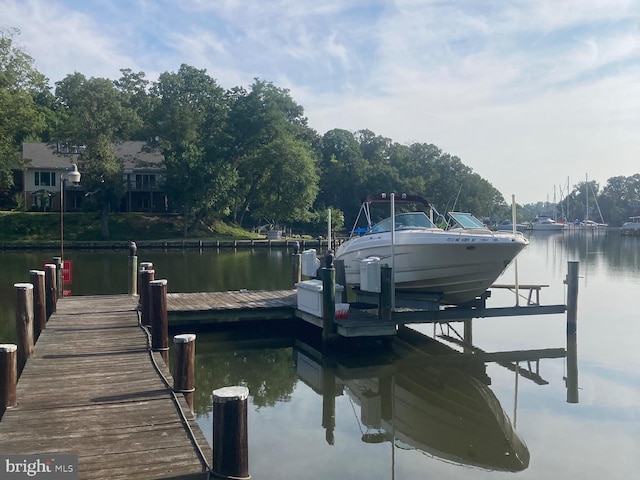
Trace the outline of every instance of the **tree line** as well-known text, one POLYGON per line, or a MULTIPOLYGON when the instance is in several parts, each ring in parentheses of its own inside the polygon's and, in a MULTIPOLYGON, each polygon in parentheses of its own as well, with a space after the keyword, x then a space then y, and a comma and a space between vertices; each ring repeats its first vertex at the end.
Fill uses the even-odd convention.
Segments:
MULTIPOLYGON (((494 219, 509 218, 509 208, 501 194, 487 181, 460 160, 431 143, 400 144, 366 129, 354 132, 335 128, 322 135, 310 128, 302 106, 295 102, 289 91, 257 77, 249 87, 222 88, 205 70, 184 64, 175 72, 164 72, 153 82, 143 73, 124 68, 117 80, 89 77, 75 71, 50 87, 48 79, 34 68, 34 59, 15 44, 16 29, 0 31, 0 190, 8 191, 12 183, 12 171, 20 162, 20 148, 24 141, 61 142, 86 146, 78 161, 85 190, 98 193, 87 198, 86 208, 103 210, 103 231, 108 232, 107 214, 118 206, 123 193, 121 160, 114 155, 111 144, 127 140, 151 141, 166 158, 166 188, 171 210, 184 214, 185 236, 202 221, 216 217, 246 228, 266 223, 285 223, 307 228, 324 225, 327 207, 332 209, 335 228, 350 228, 363 199, 371 193, 389 192, 421 194, 443 212, 454 208, 494 219)), ((608 184, 604 191, 615 192, 608 184)))

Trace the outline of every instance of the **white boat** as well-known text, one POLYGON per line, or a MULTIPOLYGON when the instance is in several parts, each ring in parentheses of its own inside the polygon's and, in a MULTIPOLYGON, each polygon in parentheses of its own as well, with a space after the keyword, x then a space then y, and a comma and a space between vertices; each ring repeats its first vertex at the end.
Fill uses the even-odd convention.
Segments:
MULTIPOLYGON (((502 222, 497 226, 496 230, 501 231, 513 231, 513 223, 510 221, 506 220, 502 222)), ((529 229, 527 224, 516 223, 516 231, 520 232, 524 232, 529 229)))
POLYGON ((580 230, 596 231, 605 230, 608 228, 608 224, 604 223, 598 223, 594 221, 590 220, 583 220, 585 221, 575 223, 573 228, 580 230))
POLYGON ((560 232, 564 231, 565 224, 556 221, 549 217, 545 216, 538 216, 531 220, 530 225, 530 229, 534 231, 560 232))
POLYGON ((354 225, 351 238, 337 248, 336 258, 344 260, 347 285, 360 286, 360 266, 363 260, 376 257, 393 268, 396 289, 427 292, 439 295, 440 303, 459 304, 468 302, 483 294, 528 243, 522 234, 502 231, 494 232, 485 227, 479 220, 468 213, 449 212, 453 225, 445 229, 437 227, 432 220, 434 210, 423 198, 405 195, 395 202, 421 204, 430 208, 430 217, 421 211, 395 214, 395 231, 393 231, 390 217, 372 226, 369 207, 373 203, 389 203, 389 198, 369 199, 364 203, 358 218, 364 211, 368 224, 361 236, 355 236, 357 230, 354 225))
POLYGON ((640 231, 640 216, 632 216, 629 221, 623 223, 621 230, 623 234, 632 233, 636 233, 640 231))

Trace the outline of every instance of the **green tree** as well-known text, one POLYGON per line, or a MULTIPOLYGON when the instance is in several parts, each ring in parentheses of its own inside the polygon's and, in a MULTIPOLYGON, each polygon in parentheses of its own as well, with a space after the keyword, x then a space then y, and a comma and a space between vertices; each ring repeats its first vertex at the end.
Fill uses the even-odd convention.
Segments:
POLYGON ((345 227, 350 227, 354 221, 361 203, 368 193, 366 185, 367 173, 367 163, 362 156, 359 143, 352 132, 340 129, 334 129, 329 131, 322 137, 321 148, 322 159, 320 163, 320 184, 321 188, 315 206, 316 210, 323 212, 329 207, 336 207, 347 214, 345 227))
POLYGON ((290 96, 288 90, 279 88, 270 83, 256 79, 249 92, 240 88, 231 91, 231 107, 227 128, 230 142, 227 149, 228 157, 238 173, 238 181, 234 196, 233 220, 242 225, 248 213, 255 221, 269 212, 269 219, 278 214, 280 220, 302 218, 304 208, 310 208, 309 197, 313 201, 317 192, 317 176, 310 166, 315 162, 317 155, 313 145, 317 136, 307 125, 307 119, 303 116, 304 110, 290 96), (299 168, 299 172, 293 171, 281 160, 275 159, 276 155, 299 168), (297 202, 291 197, 295 191, 301 198, 297 202), (289 177, 278 178, 274 172, 281 172, 289 177), (291 182, 291 189, 285 186, 285 182, 291 182), (277 211, 268 212, 270 207, 277 211))
POLYGON ((252 177, 252 184, 246 199, 245 212, 252 205, 256 205, 253 213, 254 217, 259 217, 282 221, 304 221, 308 219, 310 209, 317 194, 318 186, 318 177, 313 156, 308 147, 304 142, 287 137, 280 137, 256 151, 256 157, 251 162, 260 174, 252 177))
POLYGON ((157 103, 157 97, 151 95, 149 91, 151 83, 146 77, 145 72, 134 72, 130 69, 121 69, 121 77, 113 83, 117 90, 121 93, 123 106, 130 109, 140 118, 141 122, 138 129, 133 129, 128 140, 146 140, 158 134, 155 125, 153 125, 153 113, 157 103))
POLYGON ((173 206, 184 213, 184 229, 185 236, 208 214, 223 215, 228 211, 230 191, 236 184, 236 173, 232 164, 227 162, 225 152, 226 145, 225 132, 228 110, 228 101, 226 93, 205 71, 183 64, 177 73, 166 72, 160 75, 158 82, 150 90, 157 104, 154 114, 154 121, 161 136, 167 169, 167 190, 173 201, 173 206))
POLYGON ((14 39, 19 33, 17 29, 0 30, 0 189, 7 189, 13 185, 12 170, 20 166, 20 152, 23 141, 29 138, 36 138, 46 128, 45 115, 45 109, 37 101, 47 102, 43 101, 50 96, 46 78, 33 67, 34 60, 20 48, 14 46, 14 39))
POLYGON ((60 132, 67 143, 77 146, 84 145, 86 148, 79 158, 78 167, 83 174, 82 180, 85 190, 93 194, 89 202, 98 201, 102 212, 101 229, 104 239, 109 237, 108 215, 111 210, 119 207, 120 200, 124 192, 123 177, 123 161, 114 154, 112 144, 118 141, 128 139, 141 128, 142 122, 135 110, 126 104, 124 95, 117 90, 112 80, 101 78, 88 78, 77 72, 56 83, 56 97, 63 122, 60 132))

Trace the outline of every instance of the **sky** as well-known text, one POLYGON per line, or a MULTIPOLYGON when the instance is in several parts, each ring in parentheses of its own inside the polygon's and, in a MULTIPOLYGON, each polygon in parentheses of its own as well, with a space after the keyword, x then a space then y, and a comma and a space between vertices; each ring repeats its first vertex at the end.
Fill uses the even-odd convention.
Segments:
MULTIPOLYGON (((35 67, 53 83, 76 71, 88 77, 120 78, 120 69, 128 68, 155 81, 162 72, 176 72, 183 63, 206 71, 222 88, 249 87, 257 77, 289 90, 293 99, 304 108, 310 126, 321 135, 334 128, 352 131, 367 129, 401 144, 430 143, 455 156, 498 189, 509 203, 513 194, 519 204, 559 200, 578 182, 595 180, 602 188, 610 177, 640 174, 640 0, 625 0, 143 0, 0 0, 0 28, 17 28, 21 31, 15 42, 35 59, 35 67)), ((408 192, 428 196, 428 192, 408 192)))

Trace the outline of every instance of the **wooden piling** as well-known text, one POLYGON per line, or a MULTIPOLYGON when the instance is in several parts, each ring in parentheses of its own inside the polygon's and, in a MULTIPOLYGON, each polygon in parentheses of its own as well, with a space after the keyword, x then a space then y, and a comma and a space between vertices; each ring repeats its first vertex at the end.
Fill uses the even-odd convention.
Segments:
POLYGON ((0 344, 0 420, 6 409, 17 405, 17 396, 16 392, 17 378, 17 344, 0 344))
POLYGON ((212 473, 214 477, 230 479, 250 479, 248 464, 247 408, 249 391, 247 387, 237 386, 231 386, 218 389, 213 391, 213 462, 212 473))
POLYGON ((64 294, 63 269, 63 262, 62 257, 53 257, 52 262, 56 267, 56 287, 57 299, 62 298, 64 294))
POLYGON ((140 282, 139 289, 141 312, 141 321, 142 325, 147 326, 151 325, 150 309, 151 309, 149 298, 149 283, 155 280, 155 270, 140 270, 140 282))
POLYGON ((346 274, 345 267, 343 259, 335 259, 334 262, 334 266, 336 270, 336 284, 341 285, 344 287, 341 291, 340 303, 347 303, 348 301, 346 283, 346 274))
POLYGON ((137 287, 138 264, 137 257, 137 246, 135 242, 130 242, 129 245, 128 270, 128 294, 134 296, 138 294, 137 287))
POLYGON ((34 340, 36 342, 41 332, 46 326, 47 317, 45 295, 46 291, 45 282, 45 272, 38 270, 30 270, 30 281, 34 287, 33 294, 34 327, 34 340))
POLYGON ((56 310, 58 296, 57 292, 56 273, 56 264, 45 264, 45 307, 47 320, 56 310))
POLYGON ((141 283, 142 272, 148 270, 153 270, 153 264, 150 262, 141 262, 139 265, 137 281, 137 290, 139 297, 139 305, 142 306, 143 289, 141 283))
POLYGON ((149 282, 149 289, 148 293, 150 309, 150 316, 152 340, 152 350, 160 352, 166 364, 168 364, 168 352, 169 348, 168 339, 167 295, 167 280, 162 279, 160 280, 153 280, 149 282))
POLYGON ((18 349, 18 356, 17 361, 18 373, 21 373, 28 358, 32 356, 34 349, 33 305, 33 285, 30 283, 17 283, 13 285, 16 296, 16 312, 15 316, 16 324, 16 333, 18 349))
POLYGON ((323 328, 322 333, 323 343, 327 344, 332 341, 335 336, 337 329, 335 323, 335 269, 333 263, 333 255, 330 250, 326 256, 326 267, 322 268, 323 296, 323 328))
POLYGON ((392 313, 392 297, 393 293, 392 282, 392 268, 385 264, 380 266, 380 298, 378 315, 381 320, 387 321, 391 321, 392 313))
POLYGON ((577 329, 577 313, 578 285, 579 262, 568 262, 568 273, 565 282, 567 285, 567 333, 576 333, 577 329))
POLYGON ((174 346, 173 391, 179 393, 183 393, 188 405, 193 413, 193 399, 195 388, 194 384, 195 360, 195 346, 196 334, 180 334, 173 337, 174 346))
POLYGON ((292 257, 293 268, 292 275, 292 282, 293 286, 294 286, 301 281, 302 277, 301 264, 301 260, 302 256, 300 252, 300 245, 298 241, 294 245, 294 251, 292 257))

